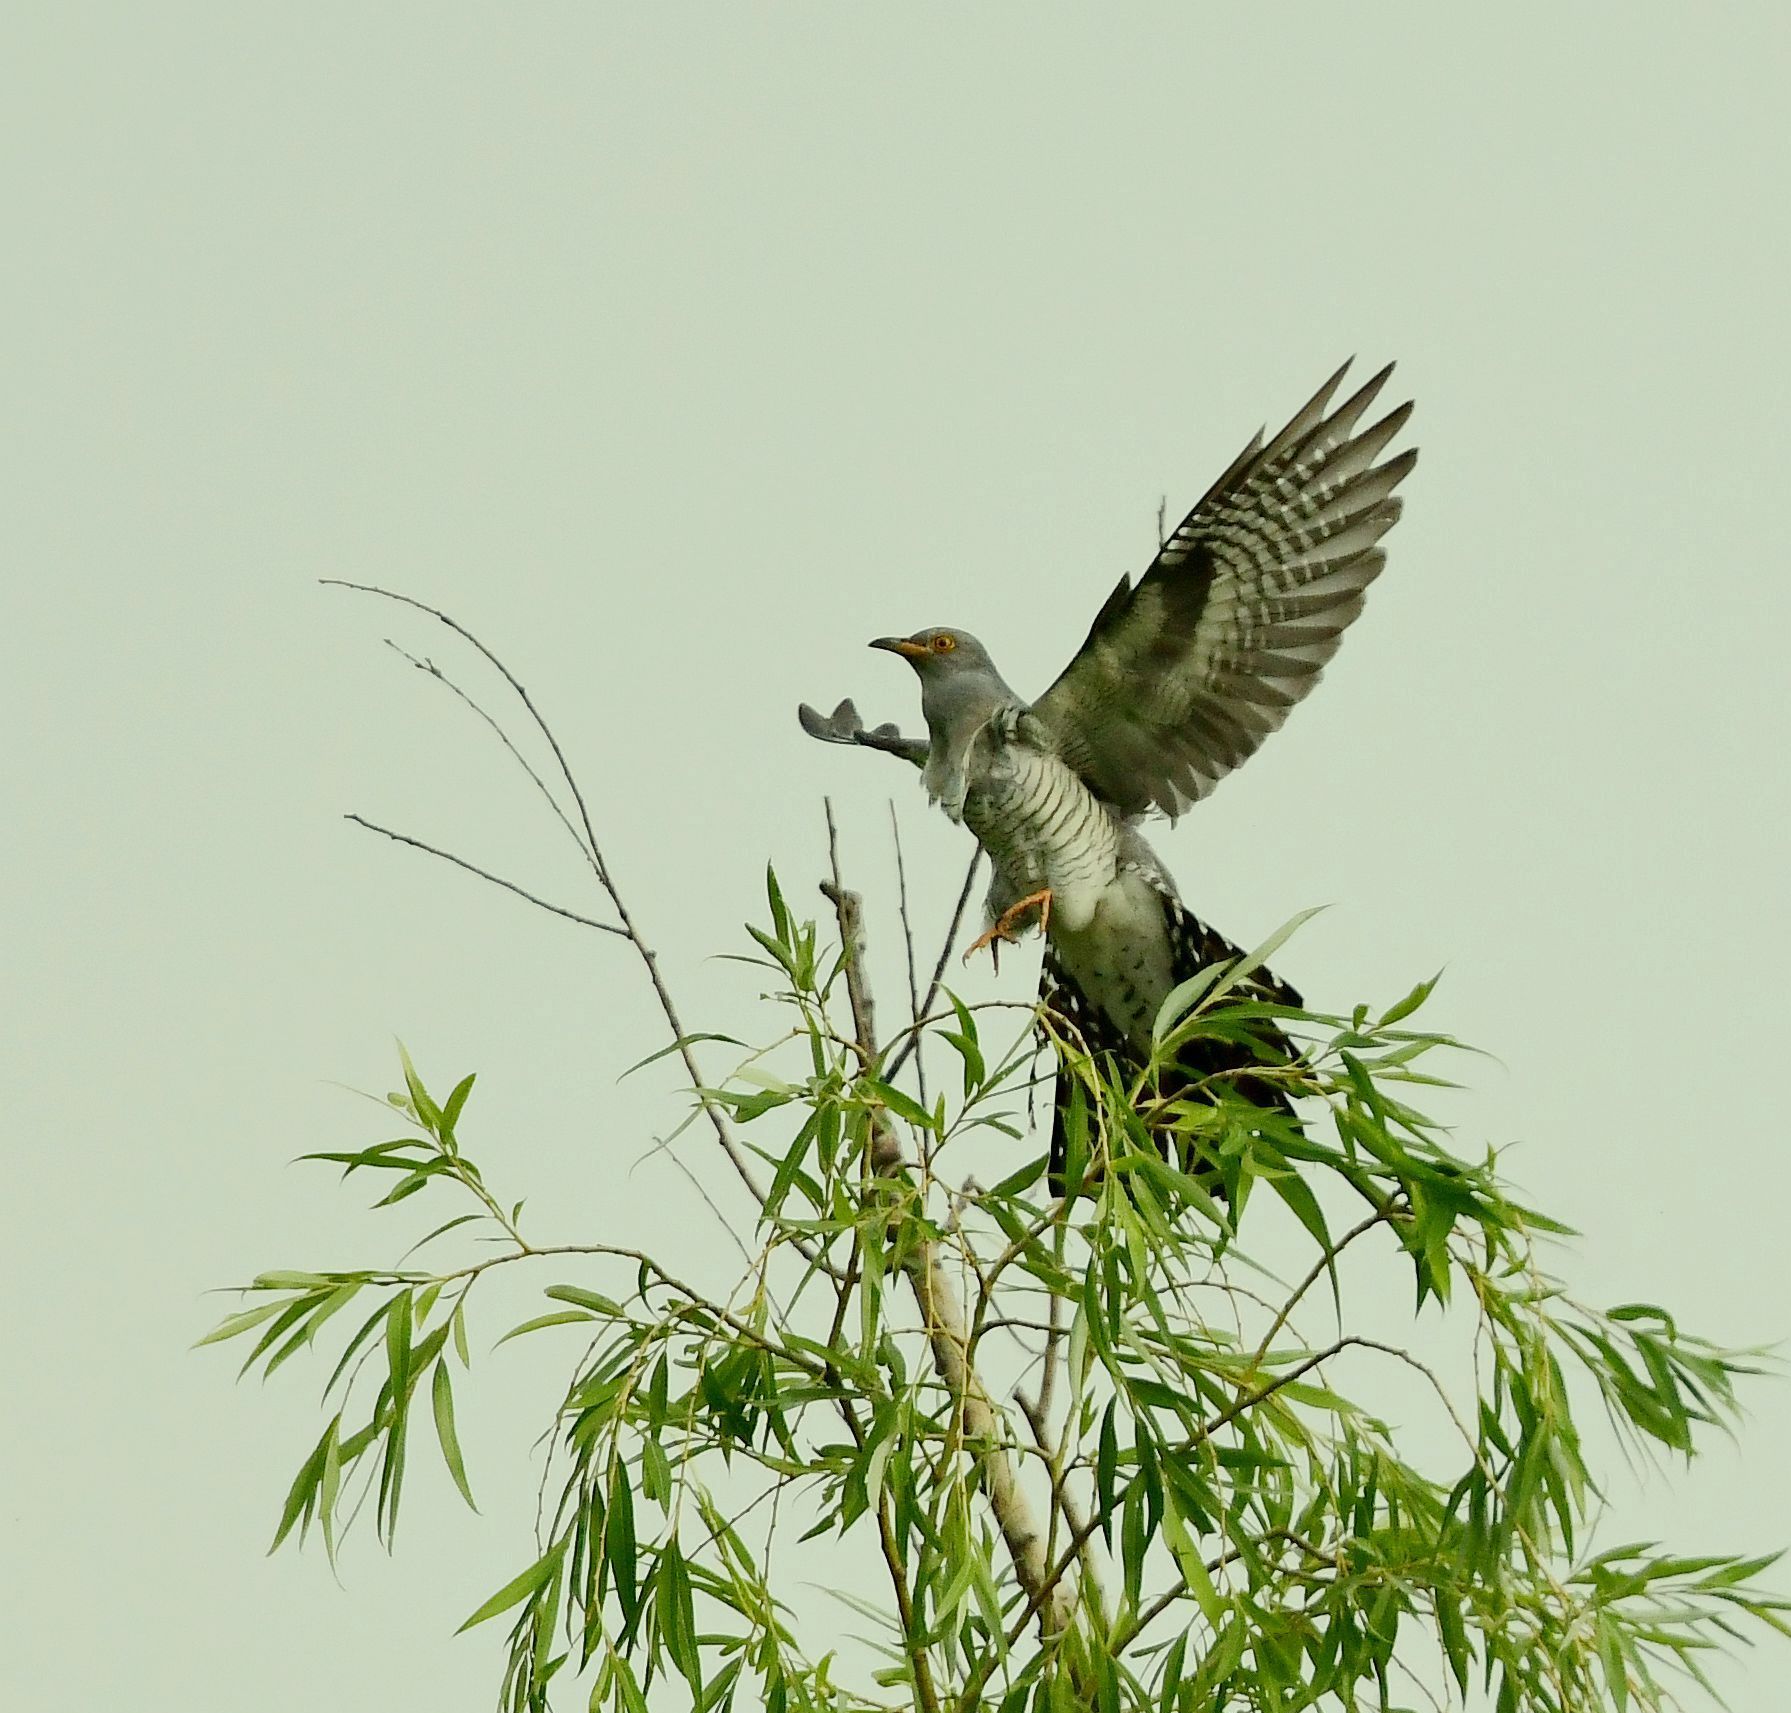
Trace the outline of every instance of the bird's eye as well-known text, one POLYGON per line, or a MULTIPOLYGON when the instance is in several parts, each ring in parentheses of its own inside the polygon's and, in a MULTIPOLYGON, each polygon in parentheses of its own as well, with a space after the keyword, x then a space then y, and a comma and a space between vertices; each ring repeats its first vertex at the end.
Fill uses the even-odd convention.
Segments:
POLYGON ((956 646, 955 638, 947 633, 934 634, 931 644, 933 651, 943 654, 951 652, 956 646))

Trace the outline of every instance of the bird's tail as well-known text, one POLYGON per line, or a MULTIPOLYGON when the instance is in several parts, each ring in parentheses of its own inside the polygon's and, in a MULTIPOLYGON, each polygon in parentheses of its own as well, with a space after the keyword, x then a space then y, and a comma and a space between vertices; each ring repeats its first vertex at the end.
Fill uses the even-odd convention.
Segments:
MULTIPOLYGON (((1167 1103, 1178 1101, 1251 1107, 1291 1120, 1294 1110, 1282 1081, 1250 1073, 1256 1068, 1290 1063, 1298 1054, 1273 1018, 1220 1020, 1212 1033, 1199 1033, 1181 1044, 1172 1062, 1158 1066, 1152 1091, 1155 1111, 1167 1114, 1167 1103)), ((1089 1104, 1081 1067, 1085 1057, 1131 1080, 1144 1066, 1142 1053, 1083 992, 1048 950, 1041 979, 1041 999, 1066 1047, 1059 1047, 1048 1171, 1052 1193, 1063 1195, 1073 1134, 1084 1154, 1092 1127, 1085 1122, 1089 1104)), ((1172 947, 1173 979, 1177 985, 1219 964, 1242 962, 1246 954, 1166 895, 1162 900, 1172 947)), ((1151 1128, 1164 1158, 1205 1179, 1209 1190, 1218 1190, 1216 1162, 1205 1157, 1190 1132, 1167 1115, 1151 1128)), ((1260 966, 1245 976, 1233 991, 1237 1000, 1300 1007, 1304 1003, 1296 990, 1260 966)))

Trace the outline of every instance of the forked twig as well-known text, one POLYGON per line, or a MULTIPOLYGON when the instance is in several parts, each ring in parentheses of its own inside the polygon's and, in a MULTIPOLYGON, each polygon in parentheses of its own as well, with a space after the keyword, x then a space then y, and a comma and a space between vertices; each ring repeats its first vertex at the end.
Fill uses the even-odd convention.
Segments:
MULTIPOLYGON (((1095 1619, 1104 1631, 1110 1622, 1105 1594, 1093 1554, 1094 1529, 1084 1508, 1068 1487, 1069 1472, 1064 1463, 1065 1436, 1058 1436, 1054 1442, 1042 1403, 1020 1394, 1016 1398, 1049 1471, 1052 1502, 1073 1537, 1082 1543, 1078 1556, 1081 1589, 1095 1619)), ((1054 1524, 1048 1554, 1054 1547, 1056 1533, 1054 1524)))
POLYGON ((656 954, 642 937, 611 874, 599 844, 583 793, 558 741, 524 686, 495 653, 467 628, 441 610, 411 596, 342 579, 325 578, 321 582, 390 600, 430 615, 472 646, 498 673, 517 696, 551 752, 575 806, 584 854, 616 913, 621 928, 611 930, 630 940, 642 962, 686 1071, 719 1142, 741 1180, 762 1208, 765 1196, 723 1109, 701 1091, 708 1086, 699 1068, 677 1008, 661 972, 656 954))
POLYGON ((381 826, 356 813, 347 813, 344 818, 366 829, 444 860, 517 895, 545 910, 569 920, 623 938, 629 937, 624 929, 580 914, 536 896, 517 884, 483 869, 467 860, 412 836, 381 826))

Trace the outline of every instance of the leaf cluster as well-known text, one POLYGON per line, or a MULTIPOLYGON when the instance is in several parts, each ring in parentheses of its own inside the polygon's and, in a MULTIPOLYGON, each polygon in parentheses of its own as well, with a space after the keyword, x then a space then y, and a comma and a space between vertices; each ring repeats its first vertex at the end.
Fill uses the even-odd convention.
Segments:
POLYGON ((1698 1338, 1653 1304, 1582 1305, 1543 1264, 1566 1228, 1517 1196, 1492 1155, 1464 1159, 1418 1103, 1455 1041, 1413 1026, 1433 984, 1382 1010, 1328 1016, 1239 998, 1252 959, 1182 985, 1158 1016, 1153 1063, 1121 1076, 1031 1008, 972 1006, 951 995, 884 1044, 869 1039, 851 956, 790 910, 773 876, 751 954, 777 1026, 692 1108, 723 1110, 768 1173, 750 1265, 725 1293, 686 1283, 690 1261, 599 1242, 536 1245, 490 1193, 456 1137, 472 1078, 437 1105, 405 1059, 407 1137, 310 1157, 397 1178, 380 1207, 426 1191, 471 1202, 426 1237, 484 1238, 493 1252, 450 1269, 263 1274, 207 1341, 254 1337, 246 1368, 279 1369, 365 1293, 379 1301, 339 1350, 324 1396, 341 1400, 288 1492, 274 1544, 317 1524, 333 1556, 357 1479, 388 1542, 397 1522, 412 1401, 426 1390, 443 1463, 470 1504, 447 1358, 468 1365, 467 1301, 479 1280, 514 1263, 575 1267, 506 1338, 574 1328, 584 1341, 555 1419, 535 1556, 465 1620, 509 1622, 501 1705, 545 1709, 575 1681, 586 1704, 641 1712, 658 1683, 695 1708, 1053 1710, 1381 1709, 1484 1690, 1501 1713, 1662 1709, 1712 1646, 1786 1624, 1787 1604, 1760 1583, 1772 1559, 1594 1542, 1601 1486, 1587 1453, 1586 1406, 1599 1407, 1631 1453, 1690 1455, 1737 1411, 1736 1385, 1759 1359, 1698 1338), (1160 1073, 1192 1039, 1250 1040, 1269 1017, 1300 1043, 1297 1059, 1252 1070, 1284 1081, 1297 1117, 1249 1104, 1223 1075, 1191 1092, 1160 1073), (1412 1314, 1459 1338, 1466 1381, 1352 1327, 1351 1281, 1377 1258, 1412 1279, 1412 1314), (1030 1134, 1032 1092, 1070 1069, 1068 1194, 1050 1199, 1037 1155, 988 1188, 947 1175, 1030 1134), (1381 1414, 1387 1375, 1417 1375, 1455 1436, 1451 1454, 1422 1467, 1381 1414), (871 1632, 851 1647, 801 1600, 799 1567, 853 1563, 885 1594, 840 1593, 871 1632), (928 1095, 915 1075, 929 1051, 956 1073, 928 1095), (922 1053, 896 1076, 911 1035, 922 1053))

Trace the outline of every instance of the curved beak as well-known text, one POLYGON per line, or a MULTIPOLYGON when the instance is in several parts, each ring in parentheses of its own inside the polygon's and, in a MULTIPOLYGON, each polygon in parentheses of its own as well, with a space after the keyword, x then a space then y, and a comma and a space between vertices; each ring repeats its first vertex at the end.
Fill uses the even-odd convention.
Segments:
POLYGON ((911 659, 927 657, 929 650, 923 645, 906 638, 892 637, 882 637, 871 641, 868 647, 889 652, 911 659))

